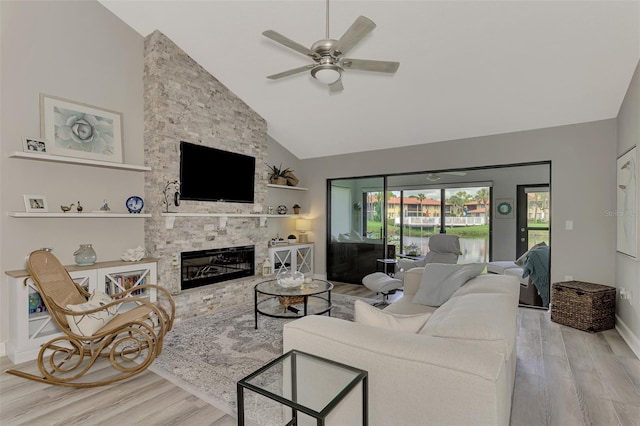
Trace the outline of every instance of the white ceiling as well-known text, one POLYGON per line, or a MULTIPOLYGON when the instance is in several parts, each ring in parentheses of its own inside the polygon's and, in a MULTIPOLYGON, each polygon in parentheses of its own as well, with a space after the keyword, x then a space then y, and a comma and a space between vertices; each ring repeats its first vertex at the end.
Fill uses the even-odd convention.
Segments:
POLYGON ((640 55, 640 0, 611 1, 519 0, 485 1, 397 1, 332 0, 330 4, 330 37, 338 39, 360 14, 372 19, 378 26, 346 55, 353 58, 400 61, 399 70, 393 75, 347 70, 343 76, 344 92, 333 94, 306 73, 272 81, 265 76, 312 63, 310 59, 261 35, 264 30, 272 29, 307 47, 325 36, 325 0, 268 1, 201 1, 167 1, 99 0, 104 5, 144 37, 157 29, 166 35, 267 121, 269 135, 299 158, 303 159, 563 125, 616 117, 640 55))

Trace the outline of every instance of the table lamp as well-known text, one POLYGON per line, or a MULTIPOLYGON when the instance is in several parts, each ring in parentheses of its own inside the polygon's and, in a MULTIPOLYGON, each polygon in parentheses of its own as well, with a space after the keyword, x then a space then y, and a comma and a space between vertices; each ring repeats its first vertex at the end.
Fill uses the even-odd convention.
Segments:
POLYGON ((311 230, 311 221, 307 219, 297 219, 296 222, 296 230, 300 232, 299 238, 299 242, 302 243, 308 243, 308 239, 306 233, 306 232, 311 230))

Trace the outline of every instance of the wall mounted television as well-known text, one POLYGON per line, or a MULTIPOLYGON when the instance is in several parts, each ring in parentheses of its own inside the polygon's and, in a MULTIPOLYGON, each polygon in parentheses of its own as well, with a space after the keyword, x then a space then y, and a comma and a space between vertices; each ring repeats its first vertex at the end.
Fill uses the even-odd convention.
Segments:
POLYGON ((235 153, 192 143, 181 141, 180 146, 180 178, 181 200, 190 200, 227 202, 254 203, 255 158, 247 155, 235 153))

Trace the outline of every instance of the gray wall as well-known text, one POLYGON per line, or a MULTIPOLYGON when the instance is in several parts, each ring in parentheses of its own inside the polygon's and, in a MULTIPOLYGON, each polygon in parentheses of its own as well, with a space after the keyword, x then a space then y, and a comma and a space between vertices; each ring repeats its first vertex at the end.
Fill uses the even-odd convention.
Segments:
POLYGON ((414 146, 405 148, 307 160, 303 161, 306 182, 311 182, 312 213, 317 219, 313 225, 316 244, 316 272, 323 273, 325 240, 325 182, 327 178, 469 167, 551 160, 552 198, 552 280, 558 281, 569 275, 581 280, 613 284, 615 280, 614 262, 615 248, 615 220, 605 215, 605 211, 615 206, 615 188, 616 128, 615 119, 597 122, 485 137, 414 146), (574 231, 564 229, 565 220, 574 220, 574 231))
MULTIPOLYGON (((40 137, 39 92, 122 112, 124 162, 143 165, 143 38, 97 2, 59 1, 55 2, 1 1, 0 5, 1 23, 1 91, 0 200, 2 214, 0 218, 0 271, 23 269, 25 256, 34 249, 50 246, 65 265, 73 262, 73 253, 81 243, 92 243, 100 260, 118 259, 124 250, 145 244, 143 219, 22 219, 7 217, 7 211, 24 211, 23 194, 41 194, 47 197, 50 211, 60 211, 58 205, 81 201, 86 211, 97 210, 105 198, 114 211, 126 211, 124 202, 131 194, 143 194, 144 173, 75 165, 7 158, 11 152, 22 151, 21 136, 40 137)), ((6 284, 0 287, 0 345, 8 338, 8 305, 6 284)))
MULTIPOLYGON (((640 258, 634 259, 619 253, 615 254, 616 283, 618 288, 625 288, 632 291, 632 300, 617 300, 618 329, 625 338, 631 345, 636 354, 640 357, 640 258)), ((638 173, 638 166, 640 162, 640 125, 639 121, 640 115, 640 62, 636 69, 624 101, 619 112, 617 125, 617 155, 623 154, 636 145, 636 173, 638 173)), ((640 229, 640 213, 637 209, 636 213, 637 229, 640 229)), ((637 186, 638 194, 635 200, 640 200, 640 186, 637 186)), ((638 253, 640 253, 640 242, 638 253)), ((613 174, 615 179, 615 170, 613 174)))

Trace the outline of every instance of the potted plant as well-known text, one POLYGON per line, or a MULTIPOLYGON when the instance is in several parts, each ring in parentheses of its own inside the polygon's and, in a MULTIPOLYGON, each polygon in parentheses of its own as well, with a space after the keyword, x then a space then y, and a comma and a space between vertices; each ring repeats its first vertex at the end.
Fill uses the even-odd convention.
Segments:
POLYGON ((283 185, 287 185, 287 179, 286 175, 293 171, 288 168, 282 170, 282 165, 279 166, 273 165, 268 167, 270 171, 269 176, 269 182, 272 184, 283 185))
POLYGON ((294 214, 299 214, 300 212, 301 207, 297 204, 294 204, 292 207, 294 211, 294 214))
POLYGON ((283 177, 287 178, 286 179, 286 183, 288 186, 292 186, 294 187, 298 185, 299 181, 299 179, 293 174, 293 170, 287 169, 283 172, 283 177))
POLYGON ((290 234, 287 239, 289 244, 295 244, 297 239, 296 240, 296 236, 292 234, 290 234))

